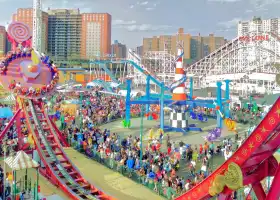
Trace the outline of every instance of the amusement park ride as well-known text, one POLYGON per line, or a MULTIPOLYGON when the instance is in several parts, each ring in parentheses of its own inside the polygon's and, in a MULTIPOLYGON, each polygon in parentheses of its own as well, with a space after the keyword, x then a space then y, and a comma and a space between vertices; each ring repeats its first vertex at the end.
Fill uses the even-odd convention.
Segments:
POLYGON ((132 102, 130 98, 131 86, 131 80, 127 80, 127 87, 126 110, 126 116, 125 123, 129 128, 130 124, 130 105, 135 104, 141 104, 148 105, 146 112, 149 112, 150 108, 149 105, 153 104, 156 105, 160 105, 160 129, 167 131, 173 131, 182 132, 185 134, 189 131, 201 131, 201 128, 199 128, 194 125, 189 125, 186 116, 187 109, 183 108, 181 106, 190 106, 187 108, 192 109, 198 106, 212 109, 216 109, 219 114, 217 114, 217 127, 222 128, 223 113, 225 113, 225 117, 229 119, 229 85, 230 81, 228 80, 225 81, 226 85, 226 97, 222 98, 221 94, 221 90, 222 82, 217 82, 217 100, 198 100, 194 99, 193 94, 193 79, 194 78, 190 77, 190 90, 189 95, 186 94, 185 89, 185 83, 187 80, 186 72, 183 68, 183 57, 184 53, 183 49, 179 46, 178 52, 178 56, 175 60, 176 64, 175 77, 175 81, 168 87, 154 77, 153 77, 148 73, 146 73, 147 78, 146 87, 146 93, 145 97, 140 100, 132 100, 132 102), (150 98, 150 82, 151 80, 155 82, 160 88, 160 98, 150 98), (165 127, 164 122, 164 106, 168 106, 172 108, 172 111, 170 117, 170 125, 165 127), (172 99, 165 99, 164 92, 169 90, 172 94, 172 99))
MULTIPOLYGON (((249 137, 228 160, 199 184, 189 191, 176 199, 179 200, 196 200, 209 199, 212 197, 218 197, 219 200, 231 200, 232 192, 246 185, 250 185, 252 189, 255 193, 259 200, 272 200, 279 199, 280 193, 277 187, 280 183, 280 166, 273 154, 279 149, 280 145, 280 96, 270 110, 258 126, 254 129, 249 137), (270 176, 274 176, 273 182, 270 190, 266 193, 263 188, 261 181, 270 176)), ((160 104, 160 127, 163 129, 185 132, 191 128, 182 114, 184 111, 173 108, 174 105, 188 105, 191 107, 199 106, 217 109, 217 127, 221 127, 224 116, 226 121, 230 116, 228 108, 229 100, 229 92, 230 80, 225 80, 225 86, 226 90, 225 98, 221 98, 221 90, 222 84, 219 80, 217 83, 217 100, 195 100, 192 94, 193 80, 190 76, 190 95, 185 94, 185 85, 183 84, 186 80, 185 73, 182 67, 182 59, 183 51, 179 47, 175 73, 175 81, 170 87, 166 87, 163 82, 159 81, 156 77, 152 76, 142 67, 132 61, 121 61, 128 62, 146 77, 146 94, 144 99, 131 101, 129 96, 132 80, 127 80, 126 119, 125 123, 129 128, 130 124, 130 104, 143 104, 148 105, 153 104, 160 104), (172 106, 172 112, 170 118, 171 122, 169 127, 164 127, 163 109, 164 105, 172 106), (159 98, 154 99, 150 97, 150 81, 152 81, 160 87, 161 91, 159 98), (172 99, 164 99, 164 91, 171 90, 172 94, 172 99), (178 121, 179 118, 180 123, 172 123, 173 120, 178 121)), ((147 105, 147 113, 150 110, 147 105)))
MULTIPOLYGON (((1 64, 1 81, 4 88, 13 92, 17 97, 16 107, 17 107, 15 114, 3 131, 0 135, 1 141, 12 125, 16 123, 19 142, 19 150, 25 150, 24 138, 21 132, 21 119, 25 118, 28 130, 35 144, 32 150, 37 152, 41 160, 40 173, 53 183, 59 187, 73 199, 99 199, 108 200, 113 198, 107 195, 84 179, 79 171, 65 154, 63 147, 68 145, 61 133, 50 119, 45 110, 44 104, 41 99, 47 95, 49 95, 54 91, 58 78, 58 72, 56 67, 50 59, 46 56, 37 51, 37 45, 40 40, 36 39, 36 36, 40 35, 40 29, 34 32, 34 37, 32 38, 30 30, 26 24, 18 22, 12 22, 8 28, 8 34, 13 47, 13 51, 9 53, 1 64), (33 45, 31 49, 31 39, 33 39, 33 45)), ((34 8, 37 12, 34 22, 35 28, 38 21, 41 10, 41 2, 38 0, 34 2, 34 8)))

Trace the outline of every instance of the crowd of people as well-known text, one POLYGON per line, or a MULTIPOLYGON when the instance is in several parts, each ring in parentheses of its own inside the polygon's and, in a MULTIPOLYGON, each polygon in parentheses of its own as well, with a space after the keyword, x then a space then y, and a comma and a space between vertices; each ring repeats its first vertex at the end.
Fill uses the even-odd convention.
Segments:
MULTIPOLYGON (((142 184, 147 184, 152 182, 154 190, 165 195, 171 199, 189 190, 200 182, 212 172, 212 167, 210 164, 212 156, 219 156, 228 159, 233 153, 235 141, 229 140, 225 140, 219 145, 212 143, 205 143, 197 146, 185 144, 182 141, 179 145, 172 142, 169 136, 162 133, 156 137, 150 139, 147 145, 146 143, 141 154, 140 137, 130 135, 125 138, 120 137, 117 133, 111 133, 110 130, 101 130, 98 125, 111 120, 115 118, 124 117, 125 109, 124 101, 115 97, 102 95, 97 92, 99 88, 95 92, 86 94, 81 98, 82 106, 76 111, 74 119, 70 123, 66 123, 62 128, 68 140, 72 145, 86 153, 88 156, 96 158, 97 155, 102 163, 108 163, 109 167, 119 170, 121 172, 126 171, 131 178, 136 173, 142 184), (184 173, 184 177, 180 172, 180 168, 187 168, 188 173, 184 173), (163 137, 166 137, 166 144, 163 144, 163 137)), ((56 101, 57 109, 64 112, 58 108, 63 99, 58 95, 56 101)), ((140 114, 140 107, 135 106, 133 109, 140 114)), ((242 138, 236 138, 237 141, 242 143, 242 138)))
MULTIPOLYGON (((116 133, 111 133, 110 130, 101 130, 98 126, 114 119, 124 118, 125 112, 125 103, 123 99, 113 96, 107 96, 98 92, 101 88, 96 87, 90 92, 82 93, 74 93, 67 95, 56 94, 55 96, 47 98, 45 102, 53 102, 46 108, 55 113, 54 118, 61 121, 61 127, 70 144, 78 149, 83 151, 88 157, 99 158, 101 163, 108 163, 109 167, 127 173, 129 177, 137 176, 140 182, 146 185, 151 183, 154 190, 162 195, 166 195, 168 199, 172 199, 181 194, 189 190, 199 183, 210 174, 214 168, 213 163, 213 158, 218 156, 222 157, 226 160, 232 155, 234 150, 243 143, 244 138, 237 136, 234 141, 230 139, 225 139, 219 144, 205 142, 204 144, 198 145, 185 144, 182 142, 176 144, 172 142, 170 136, 162 132, 157 136, 150 138, 147 144, 143 145, 143 152, 141 152, 141 144, 139 136, 130 136, 123 138, 116 133), (62 106, 65 99, 80 99, 80 104, 74 113, 62 106), (66 118, 73 119, 67 121, 66 118)), ((8 141, 17 140, 17 134, 16 127, 12 126, 8 132, 8 141)), ((133 105, 131 109, 135 116, 139 116, 141 109, 139 105, 133 105)), ((21 128, 23 134, 27 136, 28 132, 23 119, 22 121, 21 128)), ((9 121, 3 118, 0 122, 1 132, 9 121)))

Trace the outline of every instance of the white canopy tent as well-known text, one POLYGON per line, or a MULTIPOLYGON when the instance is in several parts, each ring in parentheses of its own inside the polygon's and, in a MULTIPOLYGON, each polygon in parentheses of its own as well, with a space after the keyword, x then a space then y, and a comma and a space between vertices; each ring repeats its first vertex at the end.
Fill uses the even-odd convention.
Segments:
MULTIPOLYGON (((36 168, 37 173, 36 182, 36 188, 37 188, 35 193, 33 199, 38 199, 39 197, 38 191, 39 177, 39 163, 35 161, 31 158, 23 151, 18 151, 15 156, 10 156, 4 159, 4 162, 12 169, 13 173, 13 183, 17 183, 16 178, 16 172, 22 170, 26 169, 26 174, 25 176, 27 181, 27 169, 36 168)), ((13 184, 13 194, 12 194, 15 198, 17 189, 17 184, 13 184)), ((4 174, 5 172, 5 167, 4 169, 4 174)))
POLYGON ((23 151, 18 151, 16 155, 15 156, 11 156, 7 157, 4 161, 11 169, 17 171, 25 169, 35 168, 39 167, 39 164, 31 158, 23 151))

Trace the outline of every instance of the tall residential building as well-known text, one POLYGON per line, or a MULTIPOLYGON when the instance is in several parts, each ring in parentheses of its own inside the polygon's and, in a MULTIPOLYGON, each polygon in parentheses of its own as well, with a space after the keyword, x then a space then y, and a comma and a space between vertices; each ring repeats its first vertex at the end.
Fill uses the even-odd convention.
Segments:
POLYGON ((248 21, 240 21, 238 24, 238 36, 243 36, 250 32, 261 32, 259 33, 266 32, 271 32, 277 35, 280 35, 280 18, 275 18, 271 19, 263 20, 259 17, 254 17, 252 20, 248 21))
POLYGON ((58 63, 68 63, 71 59, 80 59, 81 45, 81 36, 82 16, 79 9, 58 9, 50 10, 49 8, 48 13, 49 17, 48 30, 48 54, 58 63))
POLYGON ((82 14, 82 20, 81 43, 81 57, 84 59, 90 59, 92 58, 101 56, 102 57, 107 55, 111 53, 111 23, 112 19, 110 14, 106 13, 86 13, 82 14))
POLYGON ((113 44, 111 46, 111 53, 114 57, 119 58, 126 58, 127 52, 127 50, 126 45, 119 43, 116 39, 113 44))
POLYGON ((209 34, 209 36, 201 36, 200 34, 197 36, 193 36, 191 37, 191 41, 190 56, 192 60, 196 61, 206 56, 215 50, 219 48, 224 45, 227 41, 223 38, 225 37, 218 37, 213 35, 215 34, 209 34))
MULTIPOLYGON (((33 8, 19 8, 18 10, 17 8, 17 13, 12 15, 12 21, 15 21, 22 22, 28 25, 32 35, 33 31, 33 8)), ((47 52, 48 44, 48 15, 46 12, 42 12, 42 27, 41 25, 42 31, 42 39, 41 43, 42 49, 44 52, 47 52)))
POLYGON ((136 53, 137 54, 141 56, 143 56, 143 46, 140 46, 136 47, 135 51, 136 53))
POLYGON ((4 56, 6 53, 6 31, 4 26, 0 26, 0 57, 4 56))
POLYGON ((197 36, 193 36, 187 33, 184 33, 184 29, 181 27, 176 35, 167 35, 155 36, 151 38, 143 38, 143 52, 152 51, 166 51, 172 54, 177 54, 177 45, 179 41, 184 48, 184 59, 191 63, 200 59, 212 52, 226 43, 225 37, 217 37, 212 34, 208 36, 200 36, 200 34, 197 36))
POLYGON ((143 52, 150 51, 159 51, 159 38, 156 36, 155 36, 151 38, 143 38, 143 52))

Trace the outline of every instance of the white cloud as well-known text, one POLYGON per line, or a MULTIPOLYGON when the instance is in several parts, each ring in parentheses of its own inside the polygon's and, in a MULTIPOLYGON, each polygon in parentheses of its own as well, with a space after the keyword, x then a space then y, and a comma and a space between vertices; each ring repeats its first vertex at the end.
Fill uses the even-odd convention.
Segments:
POLYGON ((126 29, 129 31, 133 32, 134 31, 145 31, 143 32, 148 31, 146 32, 151 31, 161 31, 169 29, 172 26, 164 25, 159 25, 145 24, 142 24, 138 25, 132 25, 124 27, 126 29))
POLYGON ((242 0, 208 0, 208 2, 215 2, 224 3, 228 3, 226 2, 231 3, 240 1, 242 0))
POLYGON ((150 2, 146 1, 142 1, 144 2, 137 2, 138 5, 146 5, 150 2))
POLYGON ((147 7, 146 10, 149 11, 156 9, 152 7, 147 7))
POLYGON ((130 5, 131 10, 133 7, 134 9, 134 5, 130 5))
POLYGON ((238 22, 242 20, 241 18, 233 18, 232 20, 220 22, 218 24, 219 26, 224 28, 229 29, 235 27, 237 27, 238 23, 238 22))
POLYGON ((112 25, 131 25, 136 24, 136 21, 134 20, 128 21, 117 19, 118 20, 113 20, 112 23, 112 25))
POLYGON ((272 5, 279 4, 280 2, 280 0, 250 0, 250 3, 254 6, 257 11, 264 11, 268 9, 266 8, 265 7, 272 5))
POLYGON ((168 25, 161 25, 143 24, 138 24, 134 21, 128 21, 118 20, 114 20, 113 23, 115 28, 120 28, 125 29, 130 32, 134 32, 139 31, 143 32, 156 31, 160 31, 167 30, 172 27, 168 25))
POLYGON ((244 12, 246 13, 252 13, 254 11, 249 9, 244 12))

